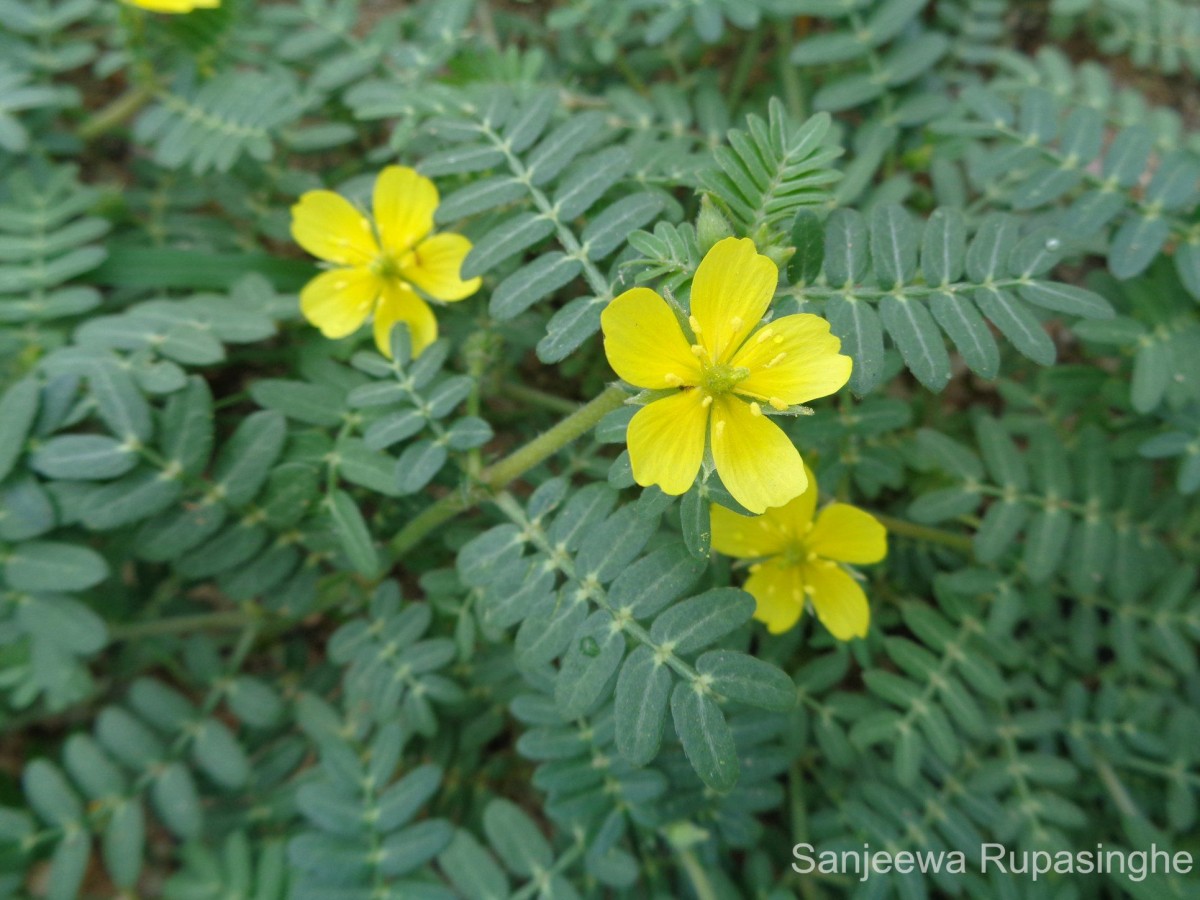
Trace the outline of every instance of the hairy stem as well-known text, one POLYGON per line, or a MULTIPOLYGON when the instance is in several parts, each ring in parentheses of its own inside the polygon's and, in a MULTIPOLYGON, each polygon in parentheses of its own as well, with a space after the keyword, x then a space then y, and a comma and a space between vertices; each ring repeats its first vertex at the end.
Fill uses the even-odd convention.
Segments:
POLYGON ((580 437, 596 425, 603 416, 619 408, 627 395, 620 387, 611 386, 594 399, 571 414, 547 431, 481 472, 478 484, 447 496, 422 512, 398 533, 389 546, 394 557, 400 557, 436 528, 510 483, 580 437))
POLYGON ((939 544, 961 551, 968 555, 973 555, 973 542, 968 536, 913 523, 876 512, 871 513, 890 533, 920 541, 939 544))

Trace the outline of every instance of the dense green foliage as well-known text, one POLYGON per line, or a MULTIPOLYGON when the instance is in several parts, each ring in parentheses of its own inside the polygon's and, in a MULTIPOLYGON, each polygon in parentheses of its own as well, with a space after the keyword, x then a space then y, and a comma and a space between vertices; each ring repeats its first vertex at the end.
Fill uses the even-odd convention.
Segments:
POLYGON ((981 841, 1038 849, 1160 846, 1200 854, 1200 592, 1200 132, 1176 110, 1196 110, 1200 11, 1186 0, 564 0, 560 2, 237 0, 184 16, 158 16, 110 0, 0 0, 0 896, 278 898, 873 897, 1197 897, 1200 876, 1010 878, 975 866, 981 841), (629 417, 597 336, 604 305, 635 283, 683 294, 707 247, 728 233, 750 238, 782 268, 775 310, 824 315, 855 363, 849 388, 782 423, 831 496, 874 512, 890 529, 888 561, 865 571, 873 618, 868 639, 841 645, 807 615, 796 630, 772 637, 756 622, 741 570, 710 550, 709 503, 733 504, 715 477, 677 498, 635 485, 624 440, 629 417), (438 225, 472 238, 463 276, 483 276, 479 294, 438 312, 443 338, 414 360, 402 328, 387 360, 366 337, 330 342, 301 318, 295 292, 318 270, 289 237, 289 208, 303 191, 326 186, 363 199, 380 168, 410 164, 439 184, 438 225), (799 877, 790 867, 797 841, 828 848, 962 850, 973 863, 964 874, 799 877))

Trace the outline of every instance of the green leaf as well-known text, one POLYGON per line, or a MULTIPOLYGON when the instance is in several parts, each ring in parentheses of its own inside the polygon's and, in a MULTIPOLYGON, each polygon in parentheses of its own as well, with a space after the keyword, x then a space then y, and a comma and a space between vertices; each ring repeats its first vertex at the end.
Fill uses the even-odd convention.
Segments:
POLYGON ((518 807, 507 799, 493 799, 485 808, 483 816, 484 831, 501 862, 512 872, 523 877, 532 877, 536 872, 548 870, 554 858, 551 847, 533 821, 518 807))
POLYGON ((614 609, 628 611, 634 618, 641 619, 651 616, 684 594, 698 582, 706 567, 705 560, 693 556, 677 544, 661 547, 626 568, 609 586, 609 602, 614 609))
POLYGON ((688 600, 676 604, 656 618, 650 629, 651 638, 659 645, 669 644, 675 653, 687 653, 709 646, 747 622, 752 616, 755 605, 753 597, 743 591, 732 588, 715 588, 688 600))
POLYGON ((343 392, 332 386, 280 379, 261 379, 250 386, 250 393, 254 400, 265 408, 279 412, 291 419, 308 424, 331 427, 341 424, 345 398, 343 392))
POLYGON ((556 230, 554 221, 539 213, 525 212, 511 217, 495 227, 476 242, 461 266, 461 277, 467 279, 487 273, 504 261, 549 237, 556 230))
POLYGON ((624 244, 631 233, 647 224, 662 210, 664 201, 660 195, 648 193, 636 193, 622 198, 606 207, 588 222, 580 236, 580 240, 589 258, 595 260, 603 259, 624 244))
POLYGON ((583 268, 580 261, 559 251, 554 251, 542 255, 533 262, 519 269, 500 283, 492 294, 489 304, 489 312, 500 321, 514 318, 537 302, 573 280, 583 268))
POLYGON ((150 408, 131 375, 117 365, 114 360, 98 361, 88 369, 90 383, 99 414, 113 434, 123 441, 144 443, 149 440, 153 430, 150 408))
POLYGON ((395 478, 398 492, 402 495, 415 493, 425 487, 440 471, 448 459, 448 452, 444 444, 429 440, 421 440, 407 447, 395 464, 395 478))
POLYGON ((70 825, 83 823, 84 809, 82 802, 59 768, 44 759, 35 759, 24 768, 22 775, 22 787, 30 805, 42 820, 48 824, 62 828, 70 825))
POLYGON ((217 720, 210 718, 199 723, 194 734, 192 746, 193 759, 213 780, 227 788, 234 789, 244 786, 250 777, 250 764, 245 752, 226 726, 217 720))
POLYGON ((82 522, 91 530, 104 531, 131 524, 158 514, 174 503, 182 491, 182 487, 177 479, 164 477, 162 472, 140 469, 94 490, 84 499, 79 511, 82 522))
POLYGON ((1043 308, 1091 319, 1111 319, 1115 314, 1109 302, 1101 296, 1091 291, 1072 285, 1054 282, 1035 282, 1019 285, 1018 292, 1021 298, 1043 308))
POLYGON ((1017 242, 1018 234, 1017 222, 1013 216, 1003 213, 990 213, 984 217, 967 252, 966 269, 968 277, 977 285, 1003 278, 1007 275, 1006 264, 1017 242))
POLYGON ((596 297, 577 297, 555 312, 547 326, 547 334, 537 344, 537 355, 539 360, 548 364, 562 361, 599 330, 601 314, 606 302, 596 297))
POLYGON ((31 592, 81 591, 95 585, 108 578, 108 566, 104 558, 91 549, 76 545, 56 542, 30 541, 19 545, 7 558, 4 568, 5 579, 12 590, 31 592))
POLYGON ((444 198, 438 206, 436 217, 438 222, 443 223, 473 215, 513 203, 527 196, 527 186, 512 175, 500 175, 474 181, 444 198))
POLYGON ((604 522, 592 530, 587 541, 582 545, 576 559, 576 570, 581 578, 595 578, 602 583, 607 583, 616 577, 635 559, 657 529, 659 518, 639 516, 635 507, 626 506, 616 512, 604 522))
POLYGON ((701 487, 693 487, 684 496, 680 506, 680 516, 684 541, 689 553, 697 559, 707 559, 711 551, 711 507, 705 492, 701 487))
POLYGON ((469 900, 492 900, 510 895, 510 887, 505 874, 492 857, 468 831, 458 830, 449 847, 438 856, 439 867, 457 890, 469 900))
POLYGON ((377 575, 380 567, 379 555, 368 528, 356 503, 345 491, 335 490, 326 500, 335 533, 352 566, 360 573, 371 578, 377 575))
POLYGON ((712 690, 726 698, 771 711, 788 712, 796 705, 797 690, 791 679, 776 666, 744 653, 724 650, 713 650, 703 654, 696 660, 696 669, 701 675, 710 678, 712 690))
POLYGON ((814 281, 820 273, 824 264, 825 246, 824 231, 820 220, 814 211, 801 209, 797 214, 792 226, 791 235, 792 244, 795 250, 787 265, 787 278, 793 284, 808 284, 814 281))
POLYGON ((921 249, 921 269, 928 284, 934 287, 945 287, 961 278, 966 257, 966 226, 962 212, 956 208, 938 207, 930 216, 923 231, 921 249))
POLYGON ((630 653, 621 669, 617 682, 614 709, 614 727, 617 749, 625 760, 636 766, 644 766, 656 757, 660 748, 667 715, 667 710, 673 678, 667 665, 658 659, 651 647, 641 646, 630 653))
POLYGON ((573 719, 587 715, 605 696, 605 691, 625 655, 626 643, 623 631, 616 625, 611 615, 602 609, 592 613, 575 635, 562 663, 555 685, 555 700, 564 716, 573 719))
POLYGON ((885 203, 877 206, 871 211, 870 226, 870 250, 875 269, 875 276, 879 284, 886 289, 898 289, 914 279, 917 269, 918 240, 916 228, 911 216, 900 206, 894 203, 885 203))
POLYGON ((85 828, 66 835, 58 844, 50 860, 49 876, 45 890, 46 900, 75 900, 78 896, 87 868, 91 853, 91 845, 90 836, 85 828))
POLYGON ((836 209, 829 217, 825 226, 825 270, 828 283, 835 288, 848 288, 864 280, 869 266, 869 240, 866 222, 859 211, 848 209, 836 209))
POLYGON ((1114 276, 1123 280, 1131 278, 1144 272, 1159 254, 1170 235, 1170 221, 1158 215, 1152 217, 1147 215, 1128 219, 1118 228, 1109 247, 1108 266, 1114 276))
POLYGON ((157 772, 151 786, 151 795, 155 809, 161 821, 176 836, 185 840, 197 838, 202 827, 202 811, 196 787, 191 775, 183 765, 177 762, 170 762, 157 772))
POLYGON ((446 848, 453 838, 454 830, 450 823, 439 819, 427 819, 406 828, 384 840, 380 850, 379 873, 386 876, 396 876, 415 870, 446 848))
POLYGON ((623 147, 611 147, 580 160, 564 175, 553 202, 557 212, 557 221, 564 221, 573 219, 587 211, 603 194, 623 177, 631 163, 630 152, 623 147))
POLYGON ((1053 342, 1037 318, 1005 291, 993 287, 976 289, 973 293, 973 299, 979 308, 1021 354, 1042 365, 1053 365, 1057 357, 1057 351, 1053 342))
POLYGON ((30 377, 14 383, 0 398, 0 483, 8 476, 24 449, 25 442, 38 412, 40 393, 38 383, 30 377))
POLYGON ((854 362, 849 384, 853 392, 860 396, 869 393, 879 386, 883 376, 884 351, 881 325, 878 314, 868 302, 847 296, 836 295, 830 298, 826 306, 826 314, 833 333, 842 340, 842 352, 849 355, 854 362))
POLYGON ((998 373, 1000 361, 999 348, 987 324, 968 295, 937 292, 930 298, 929 307, 933 317, 949 337, 969 368, 983 378, 994 379, 998 373))
POLYGON ((141 874, 146 848, 146 833, 145 818, 141 802, 136 800, 123 800, 116 804, 104 829, 102 850, 105 866, 116 885, 121 888, 130 889, 135 885, 141 874))
POLYGON ((1026 533, 1024 560, 1027 575, 1032 582, 1041 582, 1057 571, 1065 560, 1067 546, 1071 529, 1071 518, 1065 510, 1057 508, 1040 510, 1034 517, 1026 533))
POLYGON ((923 385, 933 391, 941 391, 949 381, 951 375, 949 358, 935 322, 923 304, 901 295, 889 294, 880 303, 880 314, 884 325, 901 352, 907 366, 923 385))
POLYGON ((240 506, 252 500, 262 488, 272 467, 282 452, 287 434, 286 420, 280 412, 264 410, 252 414, 243 420, 221 450, 214 465, 213 481, 230 506, 240 506))
POLYGON ((56 435, 39 446, 30 459, 31 468, 51 479, 107 480, 125 474, 138 464, 139 456, 128 445, 114 438, 103 435, 56 435))
POLYGON ((680 682, 671 693, 671 708, 673 721, 688 760, 702 781, 715 791, 724 792, 731 790, 737 782, 740 768, 732 733, 718 705, 711 695, 697 689, 696 683, 680 682))

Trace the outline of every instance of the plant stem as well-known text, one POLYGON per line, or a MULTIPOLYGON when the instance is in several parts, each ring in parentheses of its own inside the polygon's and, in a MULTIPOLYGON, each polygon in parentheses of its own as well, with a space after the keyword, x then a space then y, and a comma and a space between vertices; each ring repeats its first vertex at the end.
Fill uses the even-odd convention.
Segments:
POLYGON ((394 557, 400 557, 415 546, 430 532, 491 494, 502 489, 528 471, 580 437, 597 424, 604 415, 619 408, 627 395, 620 387, 610 386, 604 392, 545 432, 480 473, 479 483, 442 499, 422 512, 398 533, 389 546, 394 557))
POLYGON ((570 414, 579 408, 579 404, 574 401, 534 388, 515 382, 509 382, 502 385, 498 391, 501 395, 511 399, 539 405, 549 410, 563 414, 570 414))
POLYGON ((118 126, 135 113, 154 95, 148 87, 133 87, 85 120, 78 128, 77 133, 80 139, 85 141, 92 140, 118 126))
POLYGON ((973 542, 970 537, 943 530, 921 525, 875 512, 871 513, 890 533, 920 541, 940 544, 960 551, 968 555, 973 555, 973 542))
POLYGON ((690 879, 694 891, 698 900, 718 900, 718 896, 709 879, 703 867, 690 848, 682 848, 677 851, 679 861, 690 879))
POLYGON ((113 642, 126 641, 172 634, 212 629, 230 629, 241 628, 259 620, 260 616, 249 610, 238 609, 225 611, 184 616, 109 626, 109 635, 113 642))

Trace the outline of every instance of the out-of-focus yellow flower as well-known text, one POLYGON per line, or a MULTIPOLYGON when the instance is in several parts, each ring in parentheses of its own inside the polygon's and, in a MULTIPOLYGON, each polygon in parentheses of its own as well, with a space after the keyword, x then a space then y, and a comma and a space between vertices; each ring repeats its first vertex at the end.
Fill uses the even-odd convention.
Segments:
POLYGON ((172 14, 181 14, 191 12, 197 9, 210 9, 219 7, 221 0, 122 0, 124 3, 154 12, 172 14))
POLYGON ((460 276, 461 265, 472 245, 466 237, 450 233, 430 234, 440 195, 432 181, 408 167, 385 167, 375 182, 373 197, 373 223, 345 198, 327 189, 304 193, 292 210, 291 233, 299 245, 315 256, 335 266, 311 280, 300 293, 302 314, 328 338, 337 339, 353 334, 373 314, 375 339, 380 352, 390 357, 390 332, 397 321, 408 324, 414 357, 437 338, 438 326, 433 311, 417 291, 443 303, 461 300, 479 290, 480 278, 464 281, 460 276))
POLYGON ((633 288, 613 300, 602 314, 603 343, 610 365, 622 379, 638 387, 663 393, 638 411, 630 422, 627 439, 634 479, 643 486, 658 485, 666 494, 684 494, 693 484, 708 445, 721 480, 736 500, 752 513, 783 505, 806 490, 806 477, 800 454, 785 433, 763 413, 763 405, 778 411, 833 393, 847 383, 853 361, 839 352, 840 342, 823 318, 810 314, 789 315, 757 328, 778 286, 778 269, 773 261, 758 253, 752 240, 729 237, 714 244, 698 267, 692 286, 688 336, 668 303, 649 288, 633 288))
POLYGON ((816 478, 808 471, 808 489, 789 503, 754 517, 744 517, 717 505, 712 508, 712 548, 731 557, 757 560, 744 587, 756 600, 755 618, 765 623, 771 633, 781 633, 796 625, 807 603, 811 605, 819 619, 836 639, 845 641, 866 636, 870 618, 868 602, 861 586, 840 564, 867 564, 882 561, 887 554, 886 529, 875 517, 855 507, 840 503, 829 504, 813 519, 818 491, 816 478))

